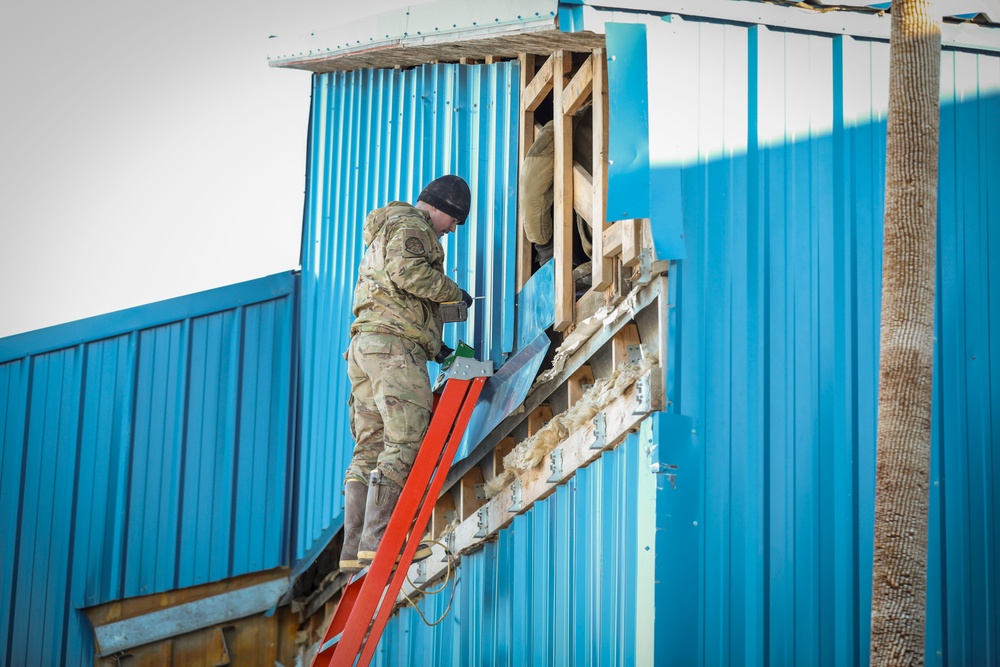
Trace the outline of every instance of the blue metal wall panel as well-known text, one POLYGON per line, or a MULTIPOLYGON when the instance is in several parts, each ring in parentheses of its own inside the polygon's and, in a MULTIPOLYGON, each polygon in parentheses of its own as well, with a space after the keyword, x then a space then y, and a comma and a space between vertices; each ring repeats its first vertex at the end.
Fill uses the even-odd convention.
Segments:
POLYGON ((90 626, 80 609, 114 600, 194 585, 289 564, 290 468, 293 440, 295 277, 289 273, 0 340, 0 535, 0 664, 92 664, 94 647, 90 626))
POLYGON ((646 34, 645 26, 626 23, 609 23, 606 27, 608 92, 608 119, 609 123, 606 209, 608 220, 650 217, 649 110, 647 88, 648 84, 646 34))
POLYGON ((445 340, 454 348, 458 338, 475 347, 477 356, 501 365, 514 346, 514 274, 519 70, 516 61, 489 65, 428 65, 404 71, 372 70, 317 75, 313 82, 307 190, 302 252, 302 455, 299 466, 297 558, 309 560, 342 524, 342 479, 353 448, 346 416, 349 391, 343 354, 347 347, 356 272, 363 250, 362 225, 367 212, 393 200, 414 201, 425 183, 445 173, 457 173, 470 183, 474 202, 467 224, 444 239, 447 273, 472 294, 487 296, 490 307, 473 306, 468 322, 445 326, 445 340))
POLYGON ((607 453, 501 531, 496 540, 463 557, 456 578, 439 594, 419 599, 418 606, 429 623, 449 612, 441 624, 429 628, 413 609, 405 606, 389 621, 373 662, 382 667, 393 665, 510 665, 593 665, 626 666, 651 664, 651 655, 641 648, 653 639, 639 632, 638 620, 654 616, 653 600, 638 595, 639 589, 654 589, 653 571, 640 568, 641 553, 655 558, 656 539, 654 521, 657 494, 663 494, 663 478, 653 467, 652 424, 648 420, 640 434, 632 434, 617 450, 607 453), (454 589, 450 611, 447 601, 454 589))
MULTIPOLYGON (((657 592, 657 656, 691 664, 867 664, 874 495, 874 464, 888 57, 887 43, 676 19, 649 30, 650 56, 684 67, 651 67, 650 90, 692 102, 682 108, 653 105, 649 116, 670 130, 669 158, 654 167, 681 177, 687 259, 674 263, 670 277, 671 320, 668 395, 674 414, 655 419, 662 461, 677 466, 675 489, 660 498, 660 582, 684 573, 657 592)), ((995 200, 1000 189, 1000 143, 995 121, 1000 105, 1000 57, 949 50, 943 52, 939 256, 927 648, 928 660, 960 665, 997 662, 998 501, 992 485, 996 470, 997 363, 991 349, 1000 301, 988 258, 997 249, 995 200)))
POLYGON ((1000 136, 995 119, 1000 111, 1000 56, 947 51, 942 58, 942 98, 938 260, 935 379, 936 412, 932 420, 932 507, 937 513, 939 540, 934 546, 945 576, 932 578, 941 626, 937 644, 928 643, 928 650, 943 651, 946 660, 954 664, 995 664, 1000 662, 1000 498, 994 487, 1000 467, 1000 393, 1000 352, 991 348, 1000 340, 995 331, 1000 315, 1000 270, 995 259, 1000 243, 1000 136))

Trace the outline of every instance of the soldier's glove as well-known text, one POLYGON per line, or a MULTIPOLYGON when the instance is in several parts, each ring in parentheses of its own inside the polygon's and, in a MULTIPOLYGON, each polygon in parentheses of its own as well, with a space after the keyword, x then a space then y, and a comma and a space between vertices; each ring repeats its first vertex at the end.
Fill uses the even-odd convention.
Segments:
POLYGON ((466 291, 463 289, 461 289, 462 296, 462 300, 463 300, 467 307, 471 307, 474 301, 473 297, 466 291))
POLYGON ((439 364, 443 364, 445 360, 455 352, 455 350, 442 343, 441 348, 439 352, 434 359, 435 362, 439 364))

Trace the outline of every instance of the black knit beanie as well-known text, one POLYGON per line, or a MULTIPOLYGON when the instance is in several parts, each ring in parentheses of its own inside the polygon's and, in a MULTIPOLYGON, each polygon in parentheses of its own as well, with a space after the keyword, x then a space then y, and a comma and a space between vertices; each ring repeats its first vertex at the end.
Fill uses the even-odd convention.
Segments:
POLYGON ((423 189, 418 197, 418 201, 423 201, 431 205, 458 220, 459 224, 464 224, 470 209, 471 193, 468 184, 461 177, 453 175, 445 175, 432 181, 423 189))

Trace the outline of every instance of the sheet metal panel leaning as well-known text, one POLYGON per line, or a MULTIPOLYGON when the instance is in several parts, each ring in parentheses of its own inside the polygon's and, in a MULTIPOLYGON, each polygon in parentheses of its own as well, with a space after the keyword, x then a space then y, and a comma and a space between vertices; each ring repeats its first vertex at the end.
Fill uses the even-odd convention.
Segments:
MULTIPOLYGON (((433 400, 426 362, 452 352, 442 345, 442 319, 438 307, 443 303, 462 301, 471 307, 473 298, 443 272, 444 251, 439 239, 465 223, 472 198, 468 184, 459 176, 445 175, 430 182, 419 195, 416 206, 396 201, 367 214, 362 235, 367 248, 361 262, 354 297, 350 347, 346 355, 351 389, 349 405, 351 431, 355 442, 352 461, 345 474, 345 531, 340 570, 351 573, 370 565, 429 424, 433 400)), ((422 544, 414 560, 427 557, 431 551, 422 544)))

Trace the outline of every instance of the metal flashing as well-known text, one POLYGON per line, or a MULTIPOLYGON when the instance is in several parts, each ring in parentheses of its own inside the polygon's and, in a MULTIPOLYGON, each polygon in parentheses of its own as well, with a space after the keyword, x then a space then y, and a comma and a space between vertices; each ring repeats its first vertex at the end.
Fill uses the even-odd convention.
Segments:
POLYGON ((455 458, 456 463, 467 456, 474 450, 481 440, 503 420, 521 405, 536 377, 550 345, 548 335, 541 331, 530 344, 513 355, 486 383, 455 458))
POLYGON ((270 608, 290 584, 288 576, 239 590, 228 592, 134 617, 93 627, 98 657, 105 657, 128 649, 263 612, 270 608))

